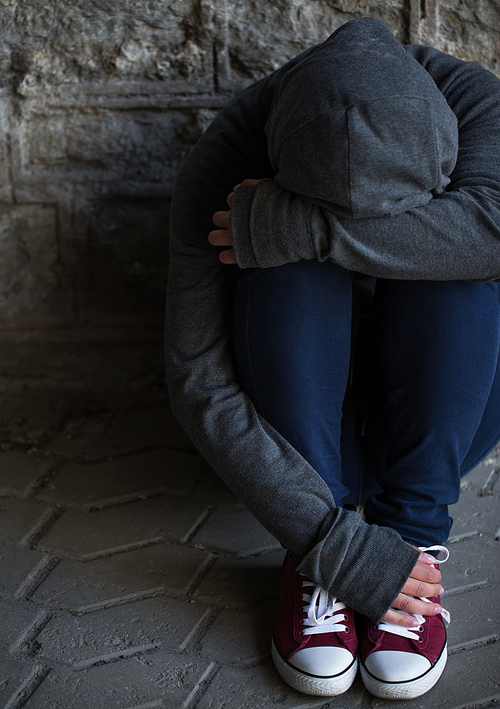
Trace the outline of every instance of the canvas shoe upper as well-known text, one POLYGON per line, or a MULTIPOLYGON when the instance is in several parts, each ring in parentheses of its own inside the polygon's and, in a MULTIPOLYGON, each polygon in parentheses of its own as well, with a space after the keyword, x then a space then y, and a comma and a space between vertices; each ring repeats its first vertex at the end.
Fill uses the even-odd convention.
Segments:
MULTIPOLYGON (((449 624, 450 618, 449 612, 442 608, 441 614, 433 616, 415 615, 421 625, 415 628, 406 628, 390 623, 383 622, 375 625, 365 618, 359 639, 359 647, 362 679, 367 689, 376 696, 387 699, 406 699, 420 696, 429 690, 437 682, 443 671, 447 660, 447 641, 446 628, 449 624)), ((444 547, 437 546, 419 549, 423 551, 439 550, 446 554, 445 558, 436 562, 441 563, 447 560, 449 553, 444 547)), ((441 604, 439 597, 420 600, 441 604)))
POLYGON ((297 571, 296 563, 288 552, 283 567, 281 596, 273 635, 272 652, 273 660, 280 674, 286 682, 299 691, 312 695, 333 696, 344 692, 351 686, 357 671, 357 638, 355 630, 354 612, 322 588, 297 571))

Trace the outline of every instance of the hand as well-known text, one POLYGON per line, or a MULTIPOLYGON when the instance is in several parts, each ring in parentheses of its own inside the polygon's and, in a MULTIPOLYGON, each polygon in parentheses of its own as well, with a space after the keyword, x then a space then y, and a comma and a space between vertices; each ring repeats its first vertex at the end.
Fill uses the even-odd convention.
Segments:
POLYGON ((435 558, 422 552, 401 592, 393 603, 392 608, 384 617, 383 621, 406 627, 415 627, 419 625, 418 620, 411 615, 399 613, 393 610, 394 608, 405 611, 410 614, 419 614, 423 616, 430 616, 440 612, 441 608, 438 604, 421 601, 418 597, 434 597, 439 595, 444 591, 439 583, 442 573, 432 565, 436 563, 435 558))
MULTIPOLYGON (((230 217, 230 210, 228 211, 218 211, 213 216, 213 223, 220 228, 209 233, 208 239, 211 244, 217 246, 228 246, 229 248, 222 251, 219 256, 220 261, 225 264, 236 264, 236 260, 233 245, 230 217)), ((256 185, 262 180, 247 179, 235 186, 227 198, 227 205, 231 208, 234 191, 239 187, 243 185, 256 185)))
MULTIPOLYGON (((222 263, 229 264, 236 264, 236 260, 233 245, 230 217, 230 211, 218 211, 213 216, 212 220, 215 225, 222 228, 209 232, 208 239, 211 244, 217 246, 227 246, 231 247, 220 252, 219 259, 222 263)), ((233 192, 228 197, 232 196, 233 192)))

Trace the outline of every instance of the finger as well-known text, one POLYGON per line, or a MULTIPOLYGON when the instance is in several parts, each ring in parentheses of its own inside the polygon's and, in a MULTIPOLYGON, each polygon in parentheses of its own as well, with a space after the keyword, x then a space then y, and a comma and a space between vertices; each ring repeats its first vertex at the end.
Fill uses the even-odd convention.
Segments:
POLYGON ((419 626, 419 622, 414 616, 405 614, 399 613, 394 610, 389 610, 384 617, 383 620, 385 622, 397 625, 403 627, 411 628, 415 628, 419 626))
POLYGON ((218 211, 213 215, 212 220, 216 226, 221 227, 228 229, 230 226, 230 211, 218 211))
POLYGON ((233 191, 237 189, 238 187, 248 185, 257 185, 263 179, 245 179, 240 183, 236 185, 233 189, 233 191))
POLYGON ((414 578, 424 582, 433 584, 438 583, 441 579, 441 573, 439 569, 426 563, 423 563, 418 560, 410 574, 410 578, 414 578))
POLYGON ((248 185, 256 185, 263 180, 251 179, 247 179, 233 187, 233 191, 227 196, 227 200, 226 200, 229 207, 233 206, 232 205, 232 201, 234 193, 234 192, 238 187, 248 185))
MULTIPOLYGON (((395 624, 404 627, 419 627, 419 620, 412 614, 404 613, 400 613, 395 610, 391 609, 386 614, 383 619, 386 622, 395 624)), ((434 604, 424 604, 430 608, 426 609, 426 613, 429 614, 429 609, 434 611, 431 615, 435 615, 435 608, 434 604)), ((420 612, 420 615, 424 616, 424 613, 420 612)), ((439 606, 437 612, 440 612, 439 606)))
POLYGON ((225 264, 237 264, 233 247, 222 251, 219 256, 220 261, 225 264))
POLYGON ((428 565, 433 565, 437 563, 436 557, 431 554, 421 552, 418 561, 422 563, 424 563, 428 565))
POLYGON ((443 592, 443 587, 439 584, 431 584, 410 577, 402 588, 402 593, 410 596, 432 598, 441 595, 443 592))
POLYGON ((230 231, 226 229, 222 229, 218 230, 215 230, 209 233, 208 239, 211 244, 215 246, 232 246, 232 236, 230 231))
POLYGON ((252 185, 254 186, 258 184, 261 180, 262 179, 246 179, 240 184, 243 185, 252 185))
POLYGON ((410 614, 419 614, 423 616, 431 616, 441 612, 441 607, 439 604, 427 602, 406 594, 400 593, 392 605, 392 609, 398 609, 410 614))
POLYGON ((423 552, 421 552, 419 548, 407 542, 406 543, 413 548, 418 551, 420 551, 420 555, 418 561, 422 563, 424 563, 428 565, 434 565, 438 562, 437 561, 436 557, 431 554, 423 552))
POLYGON ((385 622, 397 625, 403 627, 418 627, 418 620, 410 615, 399 613, 394 610, 389 610, 383 618, 382 620, 385 622))

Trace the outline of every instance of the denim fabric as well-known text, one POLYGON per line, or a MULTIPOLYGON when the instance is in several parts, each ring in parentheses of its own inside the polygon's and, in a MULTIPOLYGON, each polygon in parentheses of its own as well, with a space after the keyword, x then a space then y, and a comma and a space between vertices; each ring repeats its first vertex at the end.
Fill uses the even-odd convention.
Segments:
POLYGON ((235 300, 233 341, 239 380, 261 415, 288 440, 327 482, 338 506, 364 502, 367 521, 397 530, 406 541, 420 546, 446 542, 452 525, 447 506, 458 500, 461 477, 483 458, 500 439, 500 368, 498 361, 500 330, 499 284, 487 283, 379 280, 356 276, 331 262, 301 261, 274 268, 241 270, 235 300))

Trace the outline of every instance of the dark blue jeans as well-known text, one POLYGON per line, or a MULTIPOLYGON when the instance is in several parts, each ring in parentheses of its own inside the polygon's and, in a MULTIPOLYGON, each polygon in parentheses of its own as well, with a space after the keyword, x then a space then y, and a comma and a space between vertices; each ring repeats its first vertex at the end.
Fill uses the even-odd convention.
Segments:
POLYGON ((460 477, 477 465, 500 439, 500 378, 499 353, 500 325, 499 284, 485 283, 377 280, 355 275, 329 262, 301 261, 281 267, 240 271, 237 287, 234 320, 234 349, 240 383, 259 411, 301 454, 327 482, 338 505, 363 504, 367 521, 396 529, 406 541, 420 546, 446 542, 452 525, 447 506, 459 499, 460 477))

